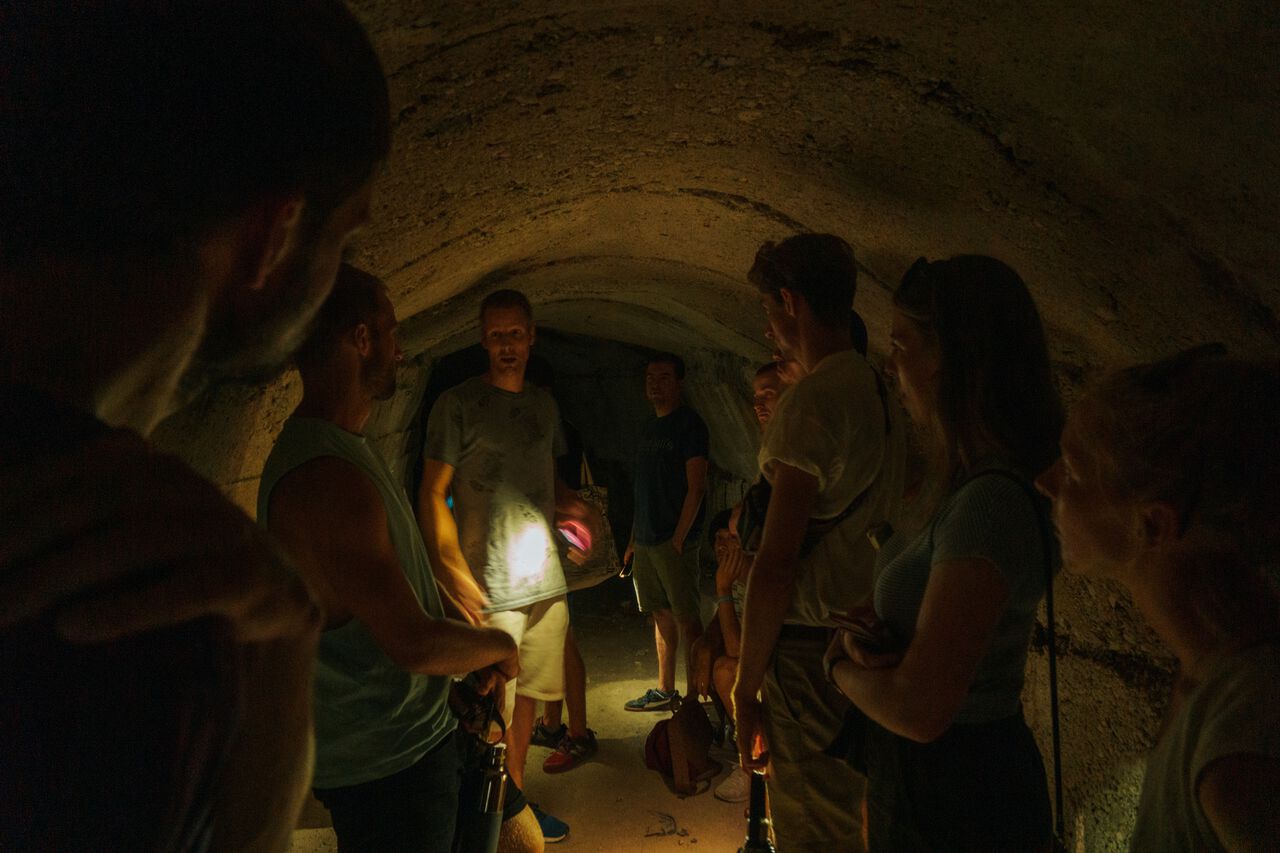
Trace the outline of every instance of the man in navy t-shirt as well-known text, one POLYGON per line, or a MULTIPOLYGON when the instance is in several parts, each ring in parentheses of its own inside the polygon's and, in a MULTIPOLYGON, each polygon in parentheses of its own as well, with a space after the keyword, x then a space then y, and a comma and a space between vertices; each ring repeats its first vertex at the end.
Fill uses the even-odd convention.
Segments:
POLYGON ((683 361, 672 353, 657 353, 648 362, 645 378, 646 396, 657 416, 643 428, 637 452, 635 482, 635 515, 632 538, 624 557, 624 564, 634 558, 634 581, 641 611, 653 614, 659 670, 659 686, 624 704, 628 711, 668 710, 677 696, 674 684, 677 649, 683 646, 686 656, 701 632, 698 585, 698 543, 702 520, 709 441, 707 427, 699 415, 682 402, 681 389, 685 371, 683 361))

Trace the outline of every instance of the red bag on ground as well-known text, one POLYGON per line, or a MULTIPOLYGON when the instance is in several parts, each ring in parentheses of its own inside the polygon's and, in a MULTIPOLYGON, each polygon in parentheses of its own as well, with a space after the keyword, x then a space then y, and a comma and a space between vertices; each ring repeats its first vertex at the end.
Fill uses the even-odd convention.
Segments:
POLYGON ((713 730, 705 710, 699 702, 685 697, 670 718, 658 721, 648 735, 645 744, 645 763, 647 767, 660 773, 680 795, 691 795, 697 793, 700 782, 708 782, 720 772, 721 764, 708 756, 713 730))

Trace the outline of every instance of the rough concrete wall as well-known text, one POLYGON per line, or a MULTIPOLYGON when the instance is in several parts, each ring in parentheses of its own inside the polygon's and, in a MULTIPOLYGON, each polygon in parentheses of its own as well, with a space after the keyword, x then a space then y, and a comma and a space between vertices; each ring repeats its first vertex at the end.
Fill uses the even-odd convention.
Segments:
MULTIPOLYGON (((448 353, 471 341, 479 296, 502 284, 521 288, 537 303, 540 323, 560 331, 684 353, 715 377, 767 357, 759 310, 743 278, 758 243, 804 229, 835 231, 852 241, 863 268, 857 305, 867 319, 874 349, 887 337, 890 287, 915 257, 974 251, 996 254, 1022 272, 1046 318, 1053 355, 1067 392, 1092 370, 1157 355, 1193 341, 1219 338, 1248 353, 1274 353, 1279 340, 1280 266, 1280 117, 1280 6, 1268 0, 1131 4, 942 0, 926 4, 834 2, 763 3, 480 0, 431 8, 401 0, 357 0, 352 6, 370 29, 390 78, 395 122, 394 156, 379 183, 375 222, 356 252, 360 264, 390 281, 409 353, 448 353)), ((1069 818, 1078 850, 1121 850, 1131 822, 1143 749, 1154 732, 1169 661, 1119 592, 1070 576, 1059 581, 1063 658, 1061 672, 1069 818)), ((250 506, 262 458, 298 390, 287 380, 265 389, 223 394, 168 421, 160 437, 250 506)), ((695 380, 688 392, 698 409, 730 412, 733 382, 695 380)), ((392 450, 401 449, 413 391, 376 421, 392 450)), ((1042 657, 1033 657, 1026 701, 1044 739, 1042 657)), ((727 416, 714 430, 737 460, 750 426, 727 416)), ((718 457, 727 501, 741 463, 718 457)))
POLYGON ((420 458, 420 449, 410 442, 418 433, 413 429, 430 373, 427 358, 420 357, 399 371, 396 393, 391 399, 377 404, 364 431, 370 443, 388 463, 394 475, 402 482, 409 483, 408 467, 420 458))
MULTIPOLYGON (((696 310, 735 289, 759 240, 804 228, 837 231, 854 241, 871 282, 890 284, 916 255, 986 249, 1013 263, 1030 281, 1059 337, 1058 353, 1078 363, 1100 363, 1164 349, 1171 342, 1224 334, 1253 349, 1275 344, 1277 169, 1268 104, 1276 89, 1276 8, 1271 3, 1051 4, 942 2, 920 7, 905 4, 483 3, 424 11, 415 4, 370 0, 355 5, 373 31, 391 79, 397 127, 393 167, 382 184, 383 209, 364 254, 369 265, 389 276, 407 313, 415 314, 478 285, 515 278, 530 284, 554 269, 564 297, 603 297, 649 305, 654 299, 696 310)), ((884 328, 885 296, 881 287, 867 306, 873 328, 884 328)), ((722 335, 756 329, 724 314, 722 335)))
POLYGON ((227 387, 201 398, 164 421, 152 437, 160 449, 181 456, 197 470, 222 487, 231 499, 251 516, 255 515, 258 485, 263 465, 285 420, 301 398, 301 383, 294 371, 265 388, 227 387))
MULTIPOLYGON (((294 370, 264 388, 226 387, 206 396, 165 420, 152 436, 159 449, 179 455, 200 472, 223 488, 230 498, 251 516, 255 515, 258 485, 265 461, 285 421, 302 397, 302 386, 294 370)), ((376 404, 365 431, 371 445, 383 456, 398 477, 403 479, 413 450, 406 444, 425 386, 428 372, 421 359, 408 364, 399 372, 396 395, 390 400, 376 404)))

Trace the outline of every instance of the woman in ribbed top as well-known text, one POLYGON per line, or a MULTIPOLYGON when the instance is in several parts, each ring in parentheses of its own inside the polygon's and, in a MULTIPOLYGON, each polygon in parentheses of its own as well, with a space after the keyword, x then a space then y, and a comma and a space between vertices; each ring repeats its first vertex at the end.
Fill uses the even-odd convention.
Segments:
POLYGON ((920 438, 929 471, 915 498, 921 525, 880 537, 873 612, 849 614, 862 630, 837 632, 826 660, 830 677, 858 708, 848 727, 847 757, 868 776, 866 809, 869 849, 882 853, 905 851, 1035 851, 1049 848, 1050 813, 1043 761, 1022 716, 1020 700, 1028 643, 1038 605, 1056 560, 1044 507, 1029 482, 1055 458, 1062 417, 1038 312, 1021 278, 1007 265, 988 257, 962 256, 931 263, 921 259, 907 272, 895 294, 887 373, 920 438))

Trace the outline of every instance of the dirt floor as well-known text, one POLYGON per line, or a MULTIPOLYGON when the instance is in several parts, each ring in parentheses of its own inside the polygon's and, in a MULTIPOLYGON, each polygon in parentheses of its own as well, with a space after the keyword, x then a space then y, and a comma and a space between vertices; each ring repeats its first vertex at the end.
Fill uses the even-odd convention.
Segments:
MULTIPOLYGON (((711 791, 728 772, 733 755, 713 747, 713 755, 726 767, 705 792, 685 798, 677 797, 643 762, 643 744, 648 731, 666 712, 635 713, 623 710, 623 703, 656 684, 656 665, 652 628, 648 620, 637 612, 629 581, 613 580, 592 589, 571 594, 570 601, 573 625, 581 646, 588 673, 588 724, 597 734, 600 750, 590 762, 565 774, 547 775, 540 770, 548 749, 531 748, 526 775, 528 797, 572 826, 566 841, 548 846, 548 850, 644 853, 678 850, 736 851, 745 836, 744 804, 728 804, 713 798, 711 791)), ((296 831, 292 849, 298 853, 337 851, 324 809, 314 802, 304 815, 302 826, 313 827, 296 831)), ((677 684, 684 684, 683 666, 677 684)))

